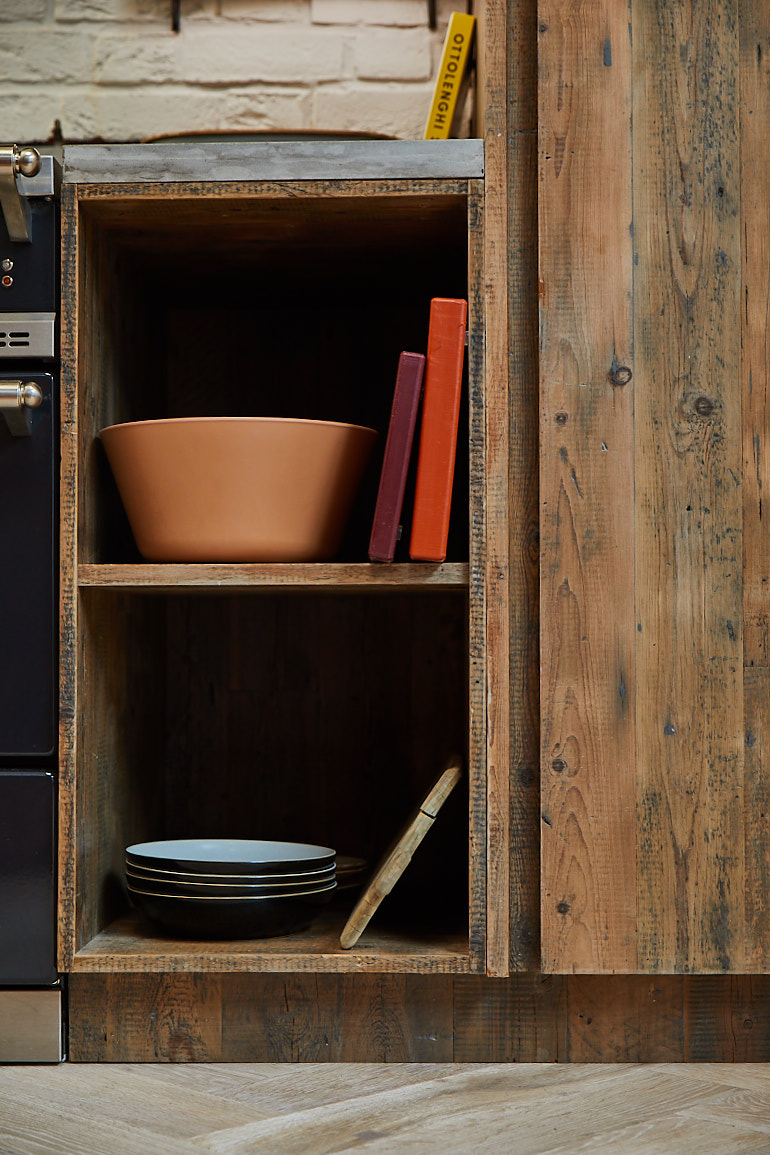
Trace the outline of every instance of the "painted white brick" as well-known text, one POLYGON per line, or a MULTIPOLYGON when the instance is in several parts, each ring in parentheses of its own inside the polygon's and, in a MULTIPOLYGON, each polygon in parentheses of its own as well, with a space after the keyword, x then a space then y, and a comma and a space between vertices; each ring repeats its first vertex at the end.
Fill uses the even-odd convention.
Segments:
POLYGON ((356 76, 365 80, 423 80, 431 78, 433 73, 432 42, 429 34, 416 30, 377 29, 361 33, 356 36, 353 47, 353 68, 356 76))
MULTIPOLYGON (((54 15, 57 22, 75 24, 86 22, 140 22, 145 25, 149 22, 171 28, 171 0, 55 0, 54 15)), ((186 20, 205 16, 212 17, 218 13, 218 0, 184 0, 181 16, 183 28, 186 20)))
POLYGON ((432 84, 417 84, 412 86, 363 84, 323 85, 315 90, 313 127, 317 130, 370 132, 408 139, 422 139, 432 94, 432 84))
POLYGON ((97 137, 109 141, 138 141, 162 134, 229 131, 272 131, 309 129, 311 117, 310 92, 287 89, 245 89, 233 92, 171 87, 161 90, 144 87, 135 89, 85 89, 80 92, 70 91, 62 98, 61 115, 62 131, 66 141, 86 141, 97 137))
POLYGON ((92 44, 90 36, 72 31, 47 30, 43 33, 33 26, 17 25, 8 27, 0 38, 0 76, 4 81, 17 83, 21 86, 36 83, 44 85, 63 81, 84 82, 90 79, 92 44))
POLYGON ((252 21, 262 22, 309 23, 311 18, 311 0, 261 0, 257 3, 247 6, 240 0, 222 0, 221 16, 225 19, 244 23, 252 21))
POLYGON ((176 79, 178 71, 175 56, 179 55, 178 38, 171 33, 161 34, 128 35, 124 32, 100 34, 96 40, 93 59, 93 83, 101 85, 133 85, 139 82, 152 83, 164 83, 176 79))
POLYGON ((229 29, 221 29, 214 33, 189 37, 182 40, 180 62, 182 78, 187 82, 216 82, 233 83, 261 81, 303 84, 339 78, 342 67, 342 43, 339 37, 319 29, 298 29, 265 25, 241 27, 235 40, 229 29))
POLYGON ((180 35, 127 37, 123 34, 104 34, 98 39, 95 55, 94 81, 102 85, 120 85, 140 82, 161 83, 232 85, 259 82, 303 84, 339 78, 342 74, 343 54, 341 39, 322 30, 286 28, 265 24, 240 26, 234 36, 232 27, 190 27, 180 35))
POLYGON ((48 0, 0 0, 0 22, 32 22, 45 20, 48 12, 48 0))
POLYGON ((314 23, 323 24, 367 24, 397 27, 410 27, 427 26, 428 13, 427 0, 312 0, 311 18, 314 23))
POLYGON ((43 143, 52 136, 54 124, 60 114, 58 93, 54 88, 48 88, 44 91, 33 88, 21 91, 17 86, 10 89, 0 88, 0 143, 16 142, 20 144, 43 143))

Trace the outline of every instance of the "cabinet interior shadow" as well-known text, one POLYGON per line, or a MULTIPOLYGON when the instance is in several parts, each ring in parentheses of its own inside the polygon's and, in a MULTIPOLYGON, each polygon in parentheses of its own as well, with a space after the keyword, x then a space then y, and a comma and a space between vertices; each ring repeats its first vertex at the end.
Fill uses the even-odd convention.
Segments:
MULTIPOLYGON (((117 680, 134 705, 129 726, 137 734, 147 723, 158 745, 112 736, 114 771, 133 798, 122 802, 122 812, 134 817, 114 837, 124 840, 104 860, 116 865, 127 842, 156 838, 215 837, 284 839, 332 846, 339 854, 365 857, 373 867, 455 752, 467 763, 467 610, 466 593, 362 595, 315 594, 166 596, 135 594, 125 599, 129 606, 153 608, 151 633, 111 659, 129 665, 117 680)), ((468 798, 465 784, 458 788, 420 848, 389 909, 397 917, 432 894, 431 903, 467 918, 468 798)), ((127 724, 125 710, 109 694, 101 704, 119 727, 127 724)), ((107 610, 110 594, 88 599, 93 610, 107 610)), ((110 775, 108 758, 104 758, 100 772, 110 775)))

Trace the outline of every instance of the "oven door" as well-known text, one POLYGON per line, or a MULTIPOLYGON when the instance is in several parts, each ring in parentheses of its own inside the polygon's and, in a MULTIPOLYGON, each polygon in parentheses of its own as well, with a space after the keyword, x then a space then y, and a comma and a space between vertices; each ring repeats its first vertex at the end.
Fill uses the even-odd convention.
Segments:
POLYGON ((55 785, 53 773, 44 771, 0 771, 0 986, 52 985, 57 979, 55 959, 56 886, 55 881, 55 785))
POLYGON ((57 475, 55 399, 56 385, 54 374, 22 368, 17 371, 3 364, 0 395, 11 396, 15 382, 37 386, 43 396, 37 407, 0 408, 0 541, 3 547, 0 568, 0 630, 2 634, 0 670, 0 766, 33 760, 38 764, 52 758, 56 747, 56 638, 58 633, 55 609, 57 561, 55 490, 57 475))

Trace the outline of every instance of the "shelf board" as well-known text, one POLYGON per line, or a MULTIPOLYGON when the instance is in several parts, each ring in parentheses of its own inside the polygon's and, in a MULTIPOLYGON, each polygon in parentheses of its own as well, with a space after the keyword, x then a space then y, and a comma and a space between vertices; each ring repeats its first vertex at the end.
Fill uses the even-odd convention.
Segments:
POLYGON ((111 588, 163 593, 189 591, 200 592, 271 591, 292 589, 327 589, 332 592, 448 590, 468 588, 469 565, 450 562, 441 564, 395 563, 391 564, 353 563, 271 564, 233 563, 180 564, 176 563, 98 564, 81 564, 78 568, 78 586, 85 588, 111 588))
POLYGON ((343 951, 338 942, 347 913, 332 909, 320 916, 308 930, 279 938, 243 941, 193 941, 168 938, 136 912, 114 923, 75 954, 71 971, 76 972, 316 972, 333 973, 368 972, 405 973, 469 973, 478 969, 470 955, 467 936, 414 933, 409 936, 381 929, 367 930, 353 949, 343 951))

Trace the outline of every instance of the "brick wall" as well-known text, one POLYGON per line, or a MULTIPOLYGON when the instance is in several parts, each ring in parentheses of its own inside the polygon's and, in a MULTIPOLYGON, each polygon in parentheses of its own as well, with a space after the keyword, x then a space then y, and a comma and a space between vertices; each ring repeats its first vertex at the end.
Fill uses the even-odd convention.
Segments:
POLYGON ((165 133, 248 131, 370 132, 404 138, 421 138, 449 13, 466 9, 465 0, 437 0, 438 28, 429 30, 427 0, 181 0, 181 29, 172 32, 172 0, 0 0, 0 142, 39 143, 61 137, 64 141, 134 141, 165 133))

